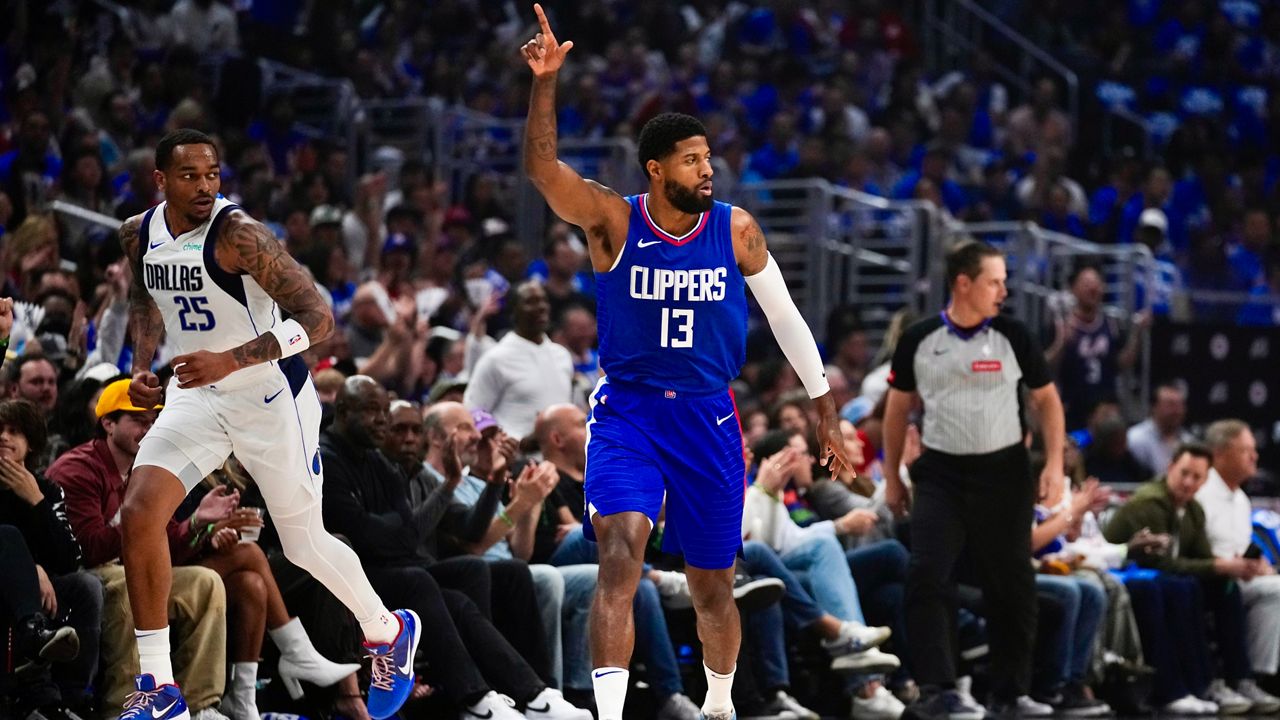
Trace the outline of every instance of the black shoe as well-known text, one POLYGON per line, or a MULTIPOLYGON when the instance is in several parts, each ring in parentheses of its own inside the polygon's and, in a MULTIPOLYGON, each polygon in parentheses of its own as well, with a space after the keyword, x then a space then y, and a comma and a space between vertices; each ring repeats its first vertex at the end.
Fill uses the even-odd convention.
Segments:
POLYGON ((47 620, 43 614, 37 613, 21 621, 15 629, 15 643, 21 659, 16 665, 14 672, 19 675, 24 675, 41 668, 52 662, 65 662, 75 659, 79 652, 79 639, 75 630, 70 627, 49 628, 47 620))
POLYGON ((751 612, 763 609, 779 601, 785 592, 785 585, 781 579, 770 577, 754 577, 741 573, 736 573, 733 593, 736 604, 741 612, 751 612))
POLYGON ((1072 683, 1063 688, 1060 701, 1054 704, 1056 710, 1067 717, 1088 718, 1105 717, 1114 714, 1112 709, 1105 701, 1088 697, 1084 691, 1084 687, 1077 683, 1072 683))

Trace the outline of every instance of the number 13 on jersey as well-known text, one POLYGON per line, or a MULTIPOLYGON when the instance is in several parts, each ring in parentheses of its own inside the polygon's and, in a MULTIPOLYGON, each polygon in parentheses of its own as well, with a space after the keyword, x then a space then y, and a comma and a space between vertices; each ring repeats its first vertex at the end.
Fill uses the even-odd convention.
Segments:
POLYGON ((674 348, 691 348, 693 344, 693 333, 694 313, 693 309, 675 309, 663 307, 662 312, 660 346, 674 348))

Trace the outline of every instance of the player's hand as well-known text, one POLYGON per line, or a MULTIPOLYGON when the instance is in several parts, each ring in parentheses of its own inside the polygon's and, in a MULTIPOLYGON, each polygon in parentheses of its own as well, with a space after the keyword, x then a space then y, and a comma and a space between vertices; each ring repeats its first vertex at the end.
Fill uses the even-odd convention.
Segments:
POLYGON ((520 49, 536 78, 540 78, 554 76, 560 69, 568 52, 573 46, 573 42, 558 43, 551 28, 541 5, 535 3, 534 8, 540 27, 540 32, 520 49))
POLYGON ((828 392, 814 401, 819 413, 818 431, 819 453, 819 463, 828 469, 832 477, 839 477, 841 472, 847 471, 851 477, 857 478, 856 472, 846 453, 843 434, 840 429, 839 419, 832 395, 828 392))
POLYGON ((7 340, 10 336, 14 321, 13 306, 13 300, 10 298, 0 298, 0 340, 7 340))
POLYGON ((207 386, 220 381, 239 368, 233 356, 229 352, 216 353, 204 350, 200 350, 192 353, 176 356, 171 363, 179 383, 178 388, 185 389, 207 386))
POLYGON ((128 391, 131 403, 136 407, 145 408, 153 408, 160 403, 163 392, 156 374, 147 370, 134 373, 128 391))

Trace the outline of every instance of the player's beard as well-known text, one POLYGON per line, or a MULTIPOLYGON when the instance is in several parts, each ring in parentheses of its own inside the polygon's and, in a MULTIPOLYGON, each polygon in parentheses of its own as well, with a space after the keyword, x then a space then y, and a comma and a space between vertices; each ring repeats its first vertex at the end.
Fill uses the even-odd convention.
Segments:
POLYGON ((696 189, 690 190, 670 179, 665 179, 663 185, 664 195, 668 202, 677 209, 687 214, 694 215, 709 211, 713 205, 713 195, 703 196, 696 189))

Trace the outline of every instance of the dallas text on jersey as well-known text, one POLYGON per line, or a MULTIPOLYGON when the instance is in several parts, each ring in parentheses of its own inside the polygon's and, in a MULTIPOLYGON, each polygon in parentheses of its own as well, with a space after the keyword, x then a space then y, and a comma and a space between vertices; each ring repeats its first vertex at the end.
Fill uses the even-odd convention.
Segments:
POLYGON ((184 265, 174 266, 155 264, 145 264, 145 277, 147 289, 154 290, 176 292, 186 292, 199 291, 203 289, 203 269, 198 266, 190 266, 184 265))

